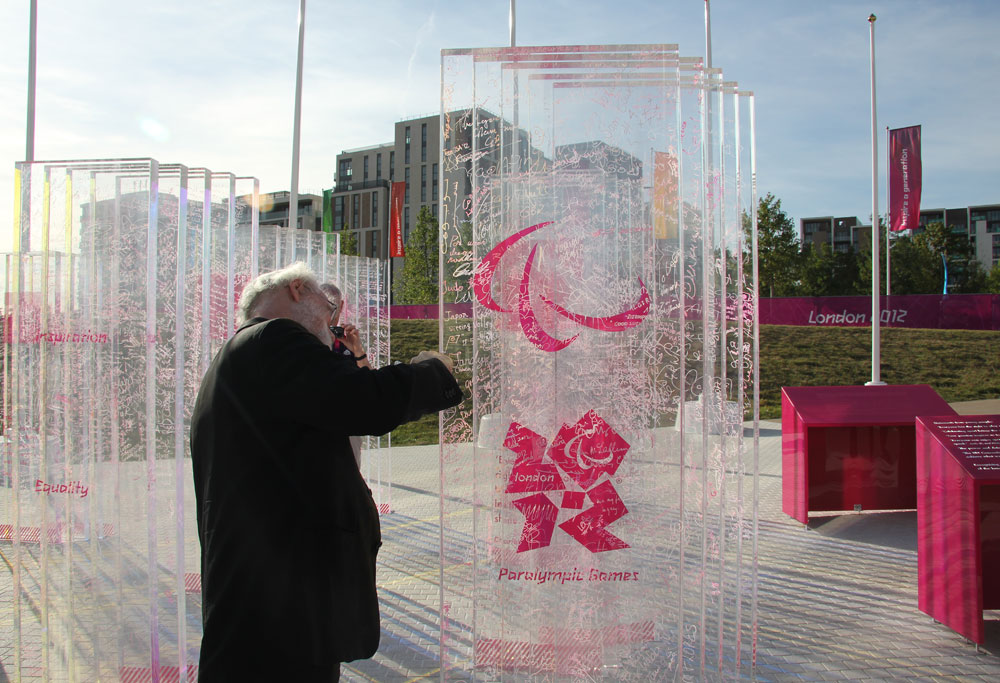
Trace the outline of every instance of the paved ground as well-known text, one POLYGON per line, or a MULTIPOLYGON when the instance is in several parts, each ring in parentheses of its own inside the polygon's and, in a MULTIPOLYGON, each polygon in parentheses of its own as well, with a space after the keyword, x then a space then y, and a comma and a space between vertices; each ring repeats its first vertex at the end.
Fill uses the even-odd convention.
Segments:
MULTIPOLYGON (((891 680, 1000 681, 1000 612, 987 613, 987 643, 979 648, 917 610, 916 512, 836 515, 811 521, 808 529, 781 512, 780 421, 760 424, 759 625, 757 679, 763 681, 891 680)), ((397 512, 383 519, 384 545, 379 573, 383 610, 383 642, 374 660, 344 665, 344 681, 406 681, 437 678, 438 670, 436 632, 438 596, 438 501, 435 493, 437 472, 413 466, 428 455, 418 449, 402 449, 395 455, 393 505, 397 512)), ((1000 414, 1000 400, 954 405, 961 414, 1000 414)), ((426 452, 436 455, 436 446, 426 452)))
MULTIPOLYGON (((766 421, 760 425, 759 624, 756 677, 763 681, 879 680, 933 680, 1000 681, 1000 612, 988 613, 986 646, 978 648, 917 610, 916 514, 907 512, 834 516, 813 520, 807 529, 781 513, 780 423, 766 421)), ((379 580, 383 622, 382 647, 372 660, 344 665, 345 681, 408 681, 437 679, 439 672, 437 629, 439 594, 439 520, 437 447, 395 448, 393 455, 392 513, 383 517, 384 546, 380 554, 379 580)), ((0 612, 0 682, 8 680, 4 667, 12 668, 11 615, 0 612)), ((0 561, 0 607, 11 605, 12 577, 8 565, 0 561)), ((955 406, 964 414, 1000 413, 1000 401, 955 406)), ((36 639, 38 626, 21 622, 26 638, 36 639)), ((193 596, 187 607, 196 619, 199 606, 193 596)), ((24 661, 39 656, 34 652, 21 652, 24 661)), ((7 554, 10 542, 0 542, 0 550, 7 554)))

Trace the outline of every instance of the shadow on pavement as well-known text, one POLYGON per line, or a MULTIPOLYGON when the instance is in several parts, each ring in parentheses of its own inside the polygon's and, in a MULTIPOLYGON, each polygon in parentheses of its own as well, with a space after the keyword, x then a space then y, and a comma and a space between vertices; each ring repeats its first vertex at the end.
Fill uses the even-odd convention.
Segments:
POLYGON ((983 646, 980 646, 980 652, 984 652, 995 657, 1000 656, 1000 611, 989 611, 984 613, 985 642, 983 646))
MULTIPOLYGON (((781 437, 781 428, 773 428, 762 426, 759 429, 759 436, 763 438, 766 437, 781 437)), ((752 436, 752 430, 746 429, 744 432, 745 436, 752 436)))
POLYGON ((845 514, 835 516, 810 518, 808 528, 823 536, 849 541, 858 542, 916 552, 917 548, 917 511, 894 511, 889 512, 845 514))

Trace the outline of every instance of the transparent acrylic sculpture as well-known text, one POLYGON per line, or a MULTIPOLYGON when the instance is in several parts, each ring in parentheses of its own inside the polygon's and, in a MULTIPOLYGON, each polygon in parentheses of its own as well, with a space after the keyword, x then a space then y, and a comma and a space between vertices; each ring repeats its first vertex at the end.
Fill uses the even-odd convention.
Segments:
MULTIPOLYGON (((388 363, 388 302, 384 262, 339 254, 337 235, 259 226, 258 180, 144 159, 21 163, 15 170, 15 241, 13 253, 0 255, 4 320, 3 434, 0 445, 0 546, 11 564, 12 589, 0 592, 0 611, 12 625, 0 637, 11 641, 2 668, 14 680, 75 681, 114 680, 195 680, 201 635, 200 561, 188 435, 189 418, 200 381, 212 357, 235 328, 235 303, 244 285, 259 272, 306 260, 322 279, 337 282, 346 293, 346 320, 359 326, 374 367, 388 363)), ((389 439, 370 437, 362 446, 362 468, 383 511, 389 510, 389 439)))
POLYGON ((442 347, 454 357, 468 400, 441 419, 441 667, 443 680, 645 680, 730 679, 751 675, 756 631, 757 361, 753 97, 668 44, 446 50, 442 52, 442 347), (471 319, 452 303, 472 303, 471 319))

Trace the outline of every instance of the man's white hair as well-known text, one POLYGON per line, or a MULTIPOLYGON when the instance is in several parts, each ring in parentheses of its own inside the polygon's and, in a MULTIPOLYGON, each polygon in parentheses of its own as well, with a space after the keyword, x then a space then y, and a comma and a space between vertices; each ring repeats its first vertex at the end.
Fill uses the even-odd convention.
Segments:
POLYGON ((284 268, 261 274, 245 286, 239 298, 237 314, 239 326, 254 317, 258 305, 272 293, 288 285, 295 280, 301 280, 314 288, 319 288, 317 276, 311 268, 303 262, 296 262, 284 268))
POLYGON ((332 283, 324 283, 320 285, 320 289, 337 308, 339 312, 343 300, 343 296, 341 290, 337 286, 332 283))

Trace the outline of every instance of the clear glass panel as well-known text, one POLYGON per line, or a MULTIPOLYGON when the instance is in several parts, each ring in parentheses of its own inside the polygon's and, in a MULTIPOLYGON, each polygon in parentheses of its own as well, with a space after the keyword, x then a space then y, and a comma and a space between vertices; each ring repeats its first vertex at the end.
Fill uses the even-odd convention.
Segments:
POLYGON ((442 678, 450 680, 621 680, 743 676, 752 669, 752 648, 742 642, 754 622, 755 567, 743 541, 756 535, 749 502, 756 489, 755 441, 743 441, 744 406, 753 407, 754 357, 744 350, 755 337, 753 310, 741 301, 756 290, 752 274, 741 267, 744 163, 753 145, 737 106, 738 90, 669 45, 505 48, 443 51, 442 347, 454 357, 470 400, 441 417, 442 559, 442 678), (451 304, 473 300, 471 321, 451 304))
MULTIPOLYGON (((255 273, 306 259, 318 272, 339 279, 350 301, 348 320, 358 325, 374 366, 388 363, 387 273, 382 262, 337 254, 338 239, 319 233, 269 227, 258 233, 258 182, 253 179, 145 159, 19 164, 16 169, 18 217, 16 251, 0 259, 8 324, 5 329, 3 467, 0 476, 0 541, 10 543, 15 589, 2 596, 13 622, 13 659, 3 669, 16 680, 196 680, 201 634, 200 560, 188 434, 191 412, 200 382, 214 353, 235 328, 235 304, 244 285, 255 273)), ((367 441, 362 466, 383 512, 389 512, 391 473, 387 438, 367 441)))
POLYGON ((233 315, 235 304, 234 297, 232 264, 230 260, 231 246, 235 233, 236 209, 235 175, 228 173, 210 173, 211 197, 206 197, 208 210, 206 265, 208 289, 207 294, 208 314, 207 318, 209 339, 208 343, 209 359, 213 357, 235 329, 233 315))

